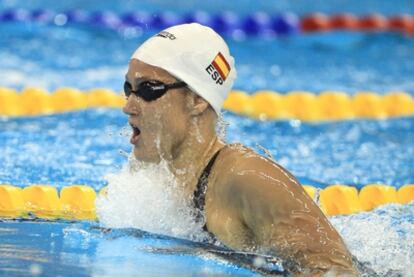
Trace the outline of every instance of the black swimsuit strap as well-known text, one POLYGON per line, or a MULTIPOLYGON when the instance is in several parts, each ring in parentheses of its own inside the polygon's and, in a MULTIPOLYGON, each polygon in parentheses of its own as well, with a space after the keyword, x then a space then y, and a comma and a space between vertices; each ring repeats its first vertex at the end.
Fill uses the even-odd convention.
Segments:
MULTIPOLYGON (((223 148, 222 148, 216 152, 210 160, 206 167, 204 169, 198 181, 196 188, 194 192, 193 200, 194 208, 195 206, 197 212, 196 216, 196 220, 198 221, 202 220, 204 216, 205 196, 207 189, 209 175, 212 168, 216 159, 220 152, 223 148)), ((202 228, 207 232, 207 228, 205 224, 202 228)))

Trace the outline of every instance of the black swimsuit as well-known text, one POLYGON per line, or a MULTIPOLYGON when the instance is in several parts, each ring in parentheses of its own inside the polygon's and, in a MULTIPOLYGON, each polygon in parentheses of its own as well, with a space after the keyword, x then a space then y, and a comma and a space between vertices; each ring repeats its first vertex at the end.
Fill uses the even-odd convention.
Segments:
POLYGON ((205 222, 203 228, 203 230, 211 234, 212 235, 208 230, 206 224, 204 215, 205 201, 205 197, 207 189, 208 181, 209 176, 212 168, 220 152, 223 148, 222 148, 216 152, 210 160, 206 167, 204 169, 202 173, 199 178, 196 188, 194 192, 193 201, 194 206, 196 210, 196 221, 198 222, 203 221, 205 222))

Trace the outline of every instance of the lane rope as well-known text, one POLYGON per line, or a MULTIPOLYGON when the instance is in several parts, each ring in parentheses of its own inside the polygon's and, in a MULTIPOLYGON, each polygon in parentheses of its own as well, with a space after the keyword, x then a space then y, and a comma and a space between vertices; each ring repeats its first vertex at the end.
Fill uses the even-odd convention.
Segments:
MULTIPOLYGON (((84 185, 75 185, 63 187, 59 192, 57 188, 51 185, 31 185, 23 188, 7 184, 0 184, 0 218, 31 218, 35 217, 47 219, 62 219, 97 220, 95 203, 97 192, 92 187, 84 185)), ((318 204, 323 212, 328 216, 345 215, 372 210, 382 205, 392 203, 407 204, 414 200, 414 184, 407 184, 399 188, 398 190, 394 187, 382 184, 370 184, 366 185, 359 191, 354 187, 341 184, 334 184, 321 189, 308 185, 303 186, 308 195, 318 204)), ((107 188, 103 187, 98 193, 104 197, 107 195, 107 188)))
POLYGON ((118 14, 111 11, 89 11, 76 9, 61 12, 44 9, 33 10, 19 9, 7 9, 0 12, 0 23, 16 22, 29 23, 33 22, 58 26, 64 26, 70 24, 78 24, 115 30, 126 35, 141 36, 146 29, 155 29, 160 30, 174 25, 193 22, 197 22, 211 27, 218 32, 224 35, 230 35, 239 40, 247 36, 258 36, 274 37, 302 33, 339 30, 373 32, 397 32, 414 37, 414 15, 404 14, 390 16, 385 16, 377 13, 360 16, 346 13, 330 15, 319 13, 314 13, 302 16, 291 13, 272 14, 264 12, 256 12, 246 15, 240 15, 229 11, 213 14, 202 11, 197 11, 181 14, 168 11, 162 11, 154 13, 143 11, 137 11, 118 14))

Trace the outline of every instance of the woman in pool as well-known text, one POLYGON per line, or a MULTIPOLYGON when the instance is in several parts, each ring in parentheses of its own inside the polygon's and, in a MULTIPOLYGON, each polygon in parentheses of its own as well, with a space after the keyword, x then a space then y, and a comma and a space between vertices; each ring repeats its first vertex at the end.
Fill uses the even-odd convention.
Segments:
POLYGON ((124 86, 127 102, 123 110, 128 115, 133 131, 131 142, 134 146, 134 155, 139 160, 156 164, 165 159, 171 171, 185 188, 188 197, 192 197, 199 216, 196 220, 205 220, 205 230, 222 243, 234 249, 275 255, 284 259, 286 268, 294 275, 319 276, 331 271, 335 275, 357 275, 351 255, 337 232, 295 178, 289 172, 273 161, 263 157, 241 145, 227 145, 217 137, 215 128, 222 104, 230 91, 236 76, 234 61, 224 40, 210 28, 194 23, 171 27, 150 38, 135 51, 130 62, 124 86))

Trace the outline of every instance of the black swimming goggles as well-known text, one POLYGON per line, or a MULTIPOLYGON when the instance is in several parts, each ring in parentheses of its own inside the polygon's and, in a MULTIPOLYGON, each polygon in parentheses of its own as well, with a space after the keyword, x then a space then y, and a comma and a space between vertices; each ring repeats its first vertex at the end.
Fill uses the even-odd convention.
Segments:
POLYGON ((124 92, 127 99, 132 93, 139 97, 148 102, 153 101, 159 98, 165 94, 168 90, 173 89, 186 87, 188 85, 184 82, 178 82, 170 84, 164 84, 163 82, 155 80, 147 80, 149 81, 144 81, 138 84, 136 90, 132 90, 132 87, 130 83, 126 81, 124 84, 124 92))

